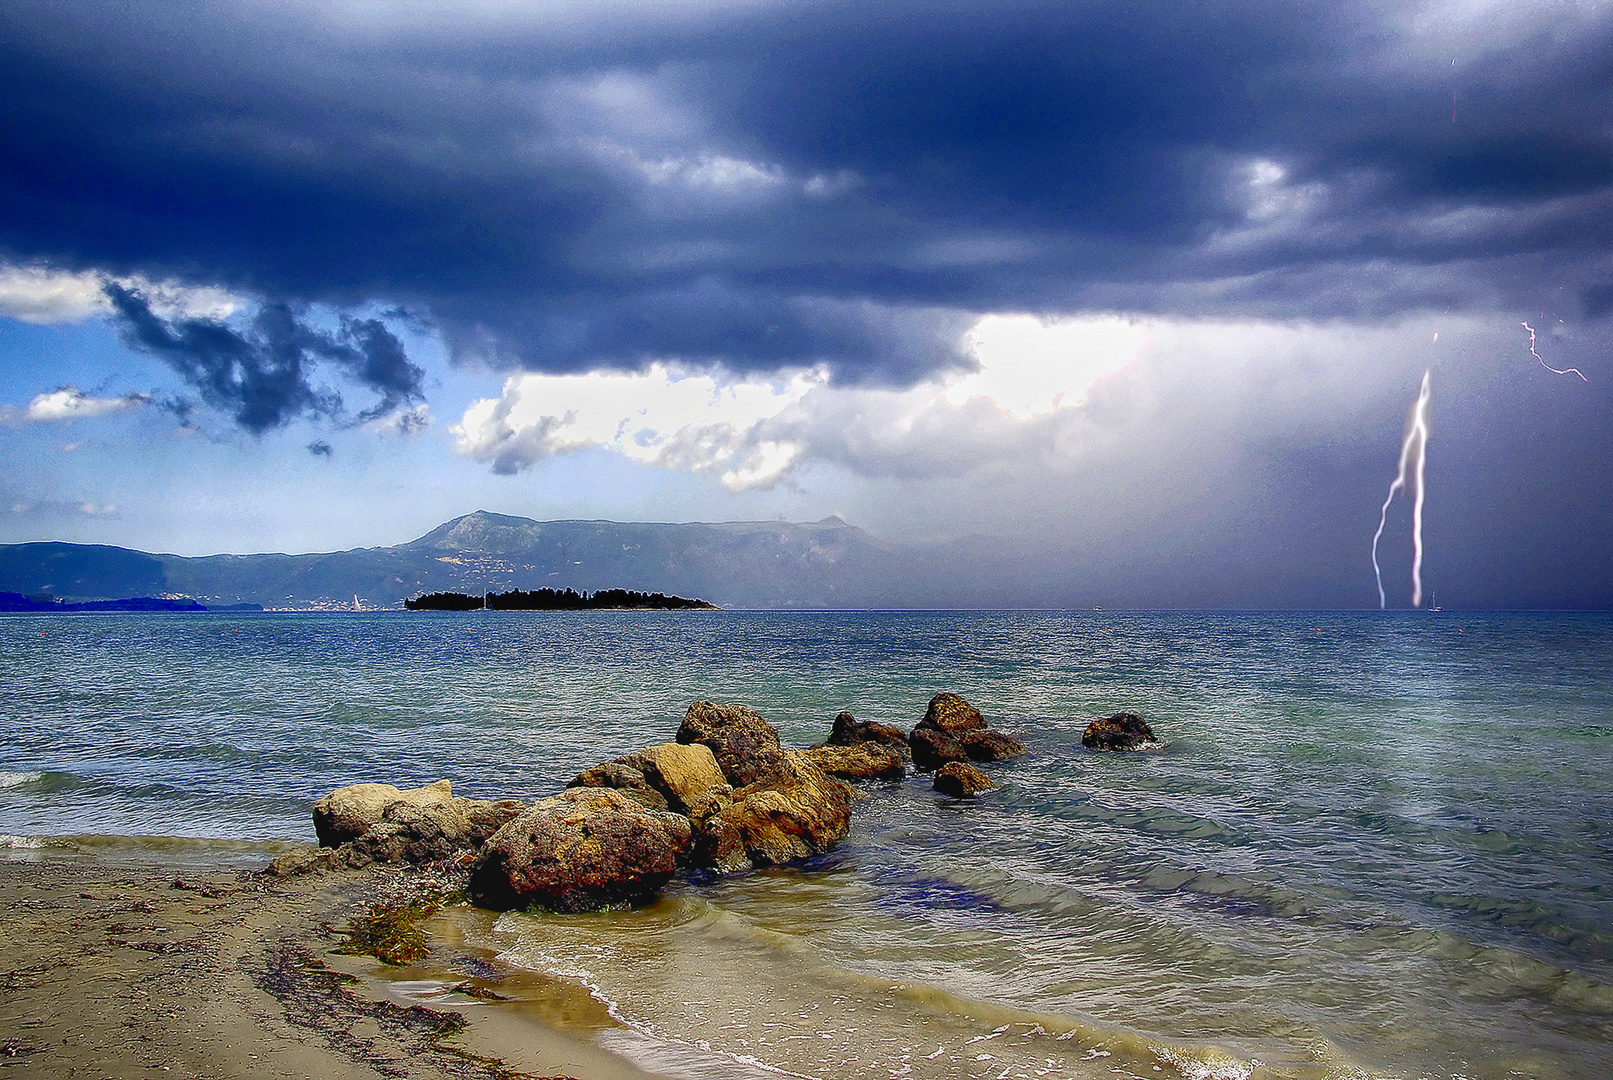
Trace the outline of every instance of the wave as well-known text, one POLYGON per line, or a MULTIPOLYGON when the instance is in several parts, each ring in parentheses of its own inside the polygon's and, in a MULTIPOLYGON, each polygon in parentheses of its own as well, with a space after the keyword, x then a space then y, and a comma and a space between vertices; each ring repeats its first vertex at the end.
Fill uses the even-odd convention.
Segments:
POLYGON ((39 771, 0 771, 0 791, 10 791, 34 793, 49 793, 67 790, 81 785, 83 781, 72 773, 46 770, 39 771))
MULTIPOLYGON (((937 985, 861 973, 825 956, 779 920, 768 926, 717 903, 687 895, 668 898, 647 909, 577 917, 505 914, 484 935, 466 934, 505 964, 574 983, 595 999, 621 1028, 603 1037, 612 1050, 646 1068, 702 1077, 778 1075, 822 1079, 879 1074, 917 1079, 961 1076, 1061 1075, 1080 1078, 1110 1076, 1119 1064, 1142 1076, 1161 1066, 1192 1080, 1247 1080, 1258 1066, 1252 1057, 1218 1045, 1166 1038, 1074 1015, 1046 1013, 960 995, 937 985)), ((1267 1075, 1318 1078, 1333 1072, 1341 1055, 1329 1047, 1269 1069, 1267 1075)))
POLYGON ((23 851, 40 850, 50 846, 56 838, 0 834, 0 850, 14 850, 23 851))

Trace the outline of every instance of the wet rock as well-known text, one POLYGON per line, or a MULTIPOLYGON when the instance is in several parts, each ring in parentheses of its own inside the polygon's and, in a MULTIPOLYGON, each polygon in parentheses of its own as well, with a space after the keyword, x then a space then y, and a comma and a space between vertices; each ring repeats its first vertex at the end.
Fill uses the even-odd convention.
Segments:
POLYGON ((891 747, 872 742, 864 742, 856 745, 815 747, 802 752, 809 761, 830 775, 843 779, 880 779, 897 780, 902 778, 906 771, 903 756, 891 747))
POLYGON ((1082 746, 1097 750, 1138 750, 1159 743, 1150 727, 1140 715, 1129 712, 1121 712, 1089 723, 1082 736, 1082 746))
POLYGON ((987 727, 980 712, 962 697, 949 691, 936 694, 930 701, 924 717, 917 726, 921 728, 940 731, 956 737, 967 731, 982 729, 987 727))
POLYGON ((984 773, 969 763, 960 761, 951 761, 941 766, 936 772, 933 784, 934 791, 957 798, 971 798, 979 793, 993 788, 994 784, 984 773))
POLYGON ((965 731, 959 739, 969 759, 982 762, 1001 761, 1027 753, 1027 747, 1016 739, 1001 732, 989 729, 965 731))
POLYGON ((420 865, 477 848, 526 808, 526 803, 514 800, 494 801, 452 797, 446 803, 426 805, 397 800, 386 807, 381 820, 347 845, 370 860, 379 863, 420 865))
POLYGON ((934 770, 946 762, 967 760, 967 752, 961 740, 945 732, 934 728, 918 727, 908 737, 915 769, 922 772, 934 770))
POLYGON ((389 784, 365 783, 340 788, 315 803, 312 812, 316 835, 321 846, 334 847, 356 838, 381 821, 384 811, 392 804, 402 802, 418 806, 432 806, 446 804, 452 797, 451 784, 447 779, 420 788, 403 790, 389 784))
POLYGON ((874 721, 857 721, 851 713, 843 711, 835 717, 830 735, 826 742, 826 746, 854 746, 870 742, 889 747, 905 758, 910 755, 906 733, 894 726, 874 721))
POLYGON ((735 790, 730 801, 701 824, 695 838, 693 860, 698 865, 729 872, 755 867, 788 863, 825 852, 848 831, 853 793, 849 786, 815 766, 803 751, 784 751, 777 767, 766 778, 735 790))
POLYGON ((691 820, 683 815, 654 811, 612 788, 576 787, 535 802, 488 839, 470 873, 466 893, 477 906, 506 911, 536 905, 562 912, 576 912, 651 900, 674 873, 691 846, 691 820))
POLYGON ((745 706, 696 701, 689 708, 676 736, 676 743, 702 745, 711 750, 728 783, 737 788, 756 782, 780 766, 784 753, 776 730, 758 714, 745 706))

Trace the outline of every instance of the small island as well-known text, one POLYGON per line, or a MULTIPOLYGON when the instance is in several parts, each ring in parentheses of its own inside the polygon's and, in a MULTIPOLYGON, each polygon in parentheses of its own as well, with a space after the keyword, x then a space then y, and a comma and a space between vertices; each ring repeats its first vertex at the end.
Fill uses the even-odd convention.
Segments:
POLYGON ((716 606, 703 600, 618 589, 578 592, 570 588, 555 590, 546 588, 530 591, 516 590, 478 595, 448 592, 434 593, 403 601, 407 610, 456 611, 484 610, 565 611, 588 610, 719 610, 716 606))

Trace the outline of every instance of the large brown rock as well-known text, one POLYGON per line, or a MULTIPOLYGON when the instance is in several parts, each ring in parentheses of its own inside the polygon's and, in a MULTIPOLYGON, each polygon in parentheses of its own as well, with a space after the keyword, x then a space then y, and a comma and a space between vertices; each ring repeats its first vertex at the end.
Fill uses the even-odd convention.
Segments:
POLYGON ((903 758, 894 748, 871 742, 865 742, 856 745, 815 747, 801 752, 812 763, 830 775, 843 779, 877 779, 900 780, 905 774, 906 770, 903 758))
POLYGON ((346 845, 371 862, 398 864, 405 863, 418 865, 447 858, 459 852, 475 850, 528 805, 516 800, 491 801, 453 797, 444 803, 423 805, 402 800, 394 801, 385 808, 381 820, 346 845))
POLYGON ((734 791, 732 800, 701 824, 695 839, 693 859, 694 863, 728 872, 762 866, 787 863, 825 852, 848 831, 853 793, 849 786, 815 766, 802 751, 784 751, 777 768, 764 779, 734 791))
POLYGON ((934 770, 946 762, 967 760, 967 752, 961 740, 946 732, 934 728, 918 727, 908 737, 915 769, 922 772, 934 770))
POLYGON ((985 762, 1000 761, 1028 753, 1027 747, 1016 739, 1001 732, 989 729, 965 731, 959 738, 967 755, 972 760, 985 762))
POLYGON ((945 764, 937 770, 933 783, 934 791, 957 798, 971 798, 981 792, 991 789, 994 785, 986 775, 968 762, 953 761, 945 764))
POLYGON ((1090 723, 1083 733, 1082 746, 1097 750, 1139 750, 1159 743, 1150 727, 1140 715, 1129 712, 1120 712, 1090 723))
POLYGON ((321 846, 334 847, 356 838, 381 821, 385 810, 394 803, 403 802, 418 806, 438 806, 448 803, 452 796, 451 783, 445 779, 419 788, 402 790, 390 784, 366 783, 347 786, 337 789, 314 804, 312 814, 316 835, 321 846))
POLYGON ((691 845, 691 821, 683 815, 653 811, 612 788, 577 787, 536 802, 504 826, 483 845, 482 854, 472 868, 466 890, 473 904, 498 911, 537 905, 561 912, 580 912, 621 904, 642 903, 654 897, 677 869, 691 845))
POLYGON ((729 785, 711 750, 705 745, 668 743, 641 750, 584 771, 568 786, 614 788, 652 809, 667 810, 688 815, 692 806, 703 805, 711 796, 728 793, 729 785))
POLYGON ((755 782, 776 769, 782 760, 783 751, 777 731, 757 713, 745 706, 696 701, 689 708, 676 736, 677 744, 700 744, 711 750, 727 781, 737 788, 755 782))
POLYGON ((950 692, 942 692, 933 696, 928 705, 926 714, 917 727, 941 731, 956 737, 967 731, 981 729, 986 726, 981 713, 961 696, 950 692))
POLYGON ((850 712, 842 711, 834 719, 830 735, 825 744, 829 746, 854 746, 866 743, 874 743, 889 747, 905 758, 910 754, 906 734, 900 728, 875 721, 857 721, 850 712))

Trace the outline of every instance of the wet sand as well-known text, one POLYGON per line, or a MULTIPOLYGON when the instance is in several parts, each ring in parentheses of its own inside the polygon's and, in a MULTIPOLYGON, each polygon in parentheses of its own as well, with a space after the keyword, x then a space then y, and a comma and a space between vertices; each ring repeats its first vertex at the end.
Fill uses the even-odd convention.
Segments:
POLYGON ((435 953, 431 961, 441 984, 429 1008, 396 993, 398 972, 369 957, 334 954, 346 939, 335 929, 379 899, 410 891, 406 873, 376 869, 281 880, 242 870, 208 870, 114 858, 54 857, 47 854, 0 860, 0 1074, 7 1078, 330 1078, 334 1080, 561 1077, 637 1080, 650 1076, 583 1038, 544 1025, 520 1001, 520 987, 503 987, 498 974, 469 956, 435 953), (462 959, 457 984, 440 978, 462 959))

